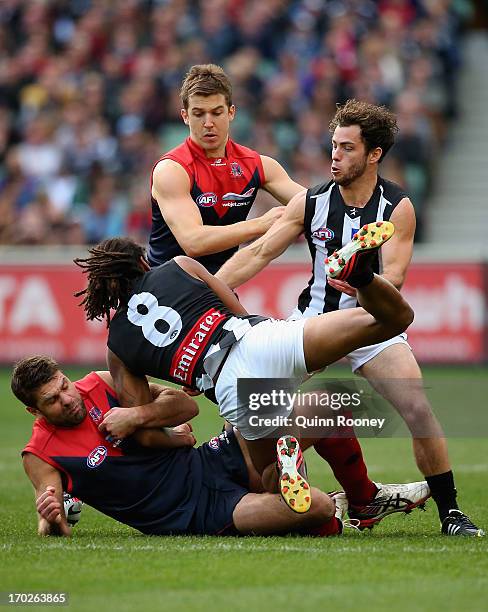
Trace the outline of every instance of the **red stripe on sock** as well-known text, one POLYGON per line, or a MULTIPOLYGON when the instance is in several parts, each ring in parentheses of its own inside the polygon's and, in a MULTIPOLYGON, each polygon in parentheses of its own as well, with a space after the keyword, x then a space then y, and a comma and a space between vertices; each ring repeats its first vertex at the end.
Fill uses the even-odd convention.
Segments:
POLYGON ((319 527, 311 528, 308 533, 311 535, 321 537, 325 537, 337 535, 341 534, 341 526, 339 521, 334 515, 331 519, 319 527))
POLYGON ((368 478, 367 469, 358 440, 354 437, 348 438, 325 438, 316 443, 314 447, 318 454, 328 462, 337 480, 345 492, 349 502, 354 505, 364 505, 370 502, 376 494, 377 490, 376 485, 368 478))

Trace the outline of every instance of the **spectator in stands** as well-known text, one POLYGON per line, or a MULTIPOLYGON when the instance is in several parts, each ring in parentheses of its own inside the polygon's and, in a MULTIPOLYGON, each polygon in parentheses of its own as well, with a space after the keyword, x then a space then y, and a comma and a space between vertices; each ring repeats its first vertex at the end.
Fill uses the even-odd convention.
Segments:
POLYGON ((340 0, 317 2, 306 0, 211 0, 197 4, 182 0, 107 3, 47 0, 34 3, 11 0, 0 5, 0 125, 0 243, 96 242, 125 228, 144 241, 145 216, 137 185, 148 185, 152 161, 187 135, 179 117, 178 86, 189 65, 209 61, 224 64, 235 85, 234 97, 239 111, 232 130, 237 140, 281 161, 293 177, 307 185, 323 180, 329 148, 328 125, 337 103, 354 96, 391 106, 398 114, 402 130, 385 174, 404 183, 418 205, 419 235, 422 228, 422 215, 435 166, 427 161, 427 152, 441 148, 451 119, 456 115, 456 77, 459 66, 459 33, 465 16, 460 11, 469 4, 434 0, 340 0), (19 221, 28 222, 29 231, 17 232, 19 221))

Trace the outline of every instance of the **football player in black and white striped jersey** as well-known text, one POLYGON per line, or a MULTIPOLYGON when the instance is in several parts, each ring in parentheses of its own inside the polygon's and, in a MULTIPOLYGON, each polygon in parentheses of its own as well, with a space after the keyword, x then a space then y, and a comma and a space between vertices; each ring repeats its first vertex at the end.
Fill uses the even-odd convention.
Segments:
MULTIPOLYGON (((260 238, 234 255, 216 275, 233 289, 253 276, 279 255, 304 232, 312 259, 312 277, 300 296, 291 318, 297 319, 357 306, 356 290, 345 282, 326 277, 326 258, 349 241, 354 233, 366 223, 389 220, 395 224, 395 235, 381 250, 381 258, 376 261, 374 269, 400 290, 403 284, 412 255, 415 226, 415 214, 412 202, 400 187, 378 176, 378 166, 392 146, 398 130, 395 115, 384 107, 349 99, 343 106, 339 106, 330 126, 332 141, 331 181, 301 192, 290 201, 282 217, 260 238)), ((448 535, 478 536, 483 534, 457 506, 454 479, 449 460, 446 441, 441 427, 433 413, 423 388, 421 371, 407 342, 405 333, 383 343, 361 348, 348 355, 353 371, 367 379, 379 393, 393 405, 406 422, 412 434, 414 455, 419 469, 426 478, 438 508, 442 532, 448 535)), ((350 515, 360 518, 375 514, 374 504, 351 509, 350 515)))

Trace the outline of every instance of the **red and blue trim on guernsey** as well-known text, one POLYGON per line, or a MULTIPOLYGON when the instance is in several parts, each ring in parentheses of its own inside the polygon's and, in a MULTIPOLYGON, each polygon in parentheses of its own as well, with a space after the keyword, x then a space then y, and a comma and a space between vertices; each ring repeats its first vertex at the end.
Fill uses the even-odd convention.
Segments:
POLYGON ((38 418, 34 423, 32 437, 21 453, 29 452, 37 456, 60 471, 63 476, 65 490, 72 494, 73 486, 72 476, 60 462, 61 458, 86 456, 86 464, 88 468, 93 469, 97 468, 104 462, 107 457, 119 457, 123 455, 120 445, 120 440, 116 439, 109 435, 105 437, 98 428, 106 413, 113 407, 120 405, 114 390, 103 381, 98 374, 92 372, 79 381, 75 382, 75 386, 82 396, 87 412, 85 419, 77 426, 69 428, 61 428, 50 424, 43 418, 38 418), (49 446, 49 452, 45 451, 49 446))
POLYGON ((78 426, 62 428, 52 425, 42 418, 35 420, 31 439, 22 451, 35 455, 58 470, 61 475, 64 490, 74 495, 101 512, 144 533, 159 535, 187 533, 195 512, 202 485, 202 463, 199 453, 189 447, 173 449, 150 449, 141 447, 131 436, 121 442, 100 432, 98 426, 110 408, 120 405, 113 389, 103 381, 97 373, 92 372, 75 384, 83 399, 87 412, 85 419, 78 426))

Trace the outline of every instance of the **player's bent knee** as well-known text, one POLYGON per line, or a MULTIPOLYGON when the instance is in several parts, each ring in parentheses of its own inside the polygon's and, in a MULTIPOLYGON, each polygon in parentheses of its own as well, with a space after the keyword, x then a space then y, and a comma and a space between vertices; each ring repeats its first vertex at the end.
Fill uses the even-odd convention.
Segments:
POLYGON ((310 509, 308 513, 309 517, 315 524, 315 520, 318 526, 331 519, 335 512, 335 503, 330 497, 330 496, 318 489, 312 487, 311 491, 312 495, 312 501, 310 509))
POLYGON ((401 414, 412 433, 416 435, 429 437, 443 434, 437 419, 434 414, 428 401, 426 398, 411 401, 402 407, 401 414))
POLYGON ((406 330, 412 323, 414 319, 414 311, 406 301, 403 301, 403 306, 397 309, 394 318, 390 325, 393 335, 394 336, 398 335, 406 331, 406 330))

